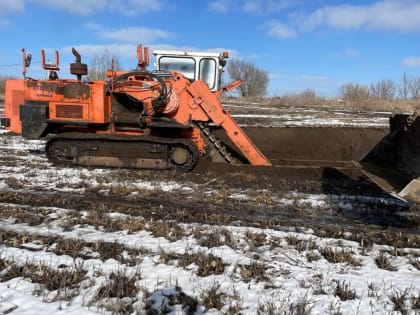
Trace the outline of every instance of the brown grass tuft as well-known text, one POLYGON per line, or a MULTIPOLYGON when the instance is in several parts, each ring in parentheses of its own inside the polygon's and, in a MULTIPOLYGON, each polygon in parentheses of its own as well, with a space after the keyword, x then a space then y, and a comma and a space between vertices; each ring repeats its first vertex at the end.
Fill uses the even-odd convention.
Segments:
POLYGON ((204 277, 213 274, 222 274, 224 271, 225 264, 224 266, 222 259, 211 254, 206 255, 205 253, 197 253, 193 254, 185 253, 179 259, 179 265, 182 267, 186 267, 194 263, 198 266, 197 275, 204 277))
POLYGON ((328 248, 324 248, 320 251, 322 255, 325 259, 331 263, 347 263, 353 266, 361 266, 360 261, 355 258, 353 254, 349 251, 336 249, 332 249, 331 247, 326 247, 328 248))
POLYGON ((215 309, 220 310, 224 306, 225 302, 226 293, 222 292, 221 287, 220 289, 220 284, 215 282, 210 287, 203 290, 200 294, 200 304, 201 304, 207 309, 205 310, 215 309))
POLYGON ((337 283, 336 287, 334 291, 334 296, 335 296, 339 297, 341 301, 353 300, 357 298, 356 291, 349 286, 351 285, 344 282, 346 281, 340 282, 342 281, 337 281, 337 283))
POLYGON ((378 255, 375 258, 375 262, 378 267, 379 268, 391 271, 397 271, 397 268, 394 266, 393 265, 390 259, 387 255, 387 254, 382 251, 380 251, 378 255))
POLYGON ((248 265, 239 264, 237 267, 238 268, 243 280, 246 282, 248 282, 252 280, 259 281, 263 281, 268 280, 266 273, 267 268, 262 264, 259 263, 255 261, 252 261, 252 263, 248 265))
POLYGON ((397 311, 401 313, 402 314, 406 314, 407 310, 406 300, 408 299, 408 295, 409 291, 410 290, 406 289, 402 292, 398 291, 394 291, 390 297, 390 299, 392 302, 394 306, 394 311, 397 311))

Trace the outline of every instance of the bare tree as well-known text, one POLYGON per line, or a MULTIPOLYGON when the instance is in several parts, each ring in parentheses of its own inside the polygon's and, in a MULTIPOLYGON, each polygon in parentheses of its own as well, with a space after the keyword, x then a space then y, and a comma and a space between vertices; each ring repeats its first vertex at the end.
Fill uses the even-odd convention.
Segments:
POLYGON ((409 83, 409 90, 410 94, 413 99, 417 99, 420 98, 420 77, 412 77, 409 83))
POLYGON ((1 75, 0 78, 0 95, 4 94, 5 93, 5 89, 6 81, 9 80, 13 79, 17 79, 17 77, 9 75, 1 75))
POLYGON ((262 97, 266 95, 269 81, 268 72, 264 70, 257 68, 254 64, 250 63, 240 60, 231 60, 228 65, 227 70, 228 73, 233 80, 241 80, 242 84, 239 88, 242 97, 262 97))
POLYGON ((370 96, 370 92, 368 87, 359 84, 347 83, 349 84, 344 84, 339 87, 339 94, 342 99, 353 102, 363 101, 369 98, 370 96))
POLYGON ((371 96, 379 99, 390 100, 394 99, 396 92, 396 86, 393 80, 382 80, 375 83, 371 84, 370 89, 371 96))
POLYGON ((96 54, 94 55, 89 68, 89 78, 92 80, 106 80, 106 71, 112 69, 112 68, 116 70, 120 69, 119 60, 116 56, 112 55, 107 49, 101 54, 96 54))
POLYGON ((402 99, 407 100, 410 98, 410 87, 412 79, 410 76, 405 73, 404 74, 400 82, 400 85, 398 86, 399 94, 402 99))

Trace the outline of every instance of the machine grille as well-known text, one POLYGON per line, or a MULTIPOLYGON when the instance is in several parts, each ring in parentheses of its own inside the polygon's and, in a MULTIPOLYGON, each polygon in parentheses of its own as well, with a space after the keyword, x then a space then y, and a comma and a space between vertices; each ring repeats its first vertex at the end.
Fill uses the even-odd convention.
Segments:
POLYGON ((83 106, 81 105, 75 105, 57 104, 56 107, 56 117, 59 118, 82 119, 83 119, 83 106))

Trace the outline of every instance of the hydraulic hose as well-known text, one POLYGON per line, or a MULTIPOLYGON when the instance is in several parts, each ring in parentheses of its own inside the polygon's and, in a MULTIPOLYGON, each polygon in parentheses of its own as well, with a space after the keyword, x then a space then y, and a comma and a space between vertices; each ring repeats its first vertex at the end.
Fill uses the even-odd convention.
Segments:
POLYGON ((133 71, 122 74, 113 80, 111 80, 108 82, 106 90, 111 91, 112 84, 115 82, 121 82, 126 81, 128 77, 133 76, 149 76, 159 82, 161 86, 161 90, 159 96, 156 98, 152 100, 152 106, 155 111, 159 111, 159 109, 167 104, 169 100, 168 95, 168 90, 165 81, 159 76, 151 72, 147 71, 133 71))

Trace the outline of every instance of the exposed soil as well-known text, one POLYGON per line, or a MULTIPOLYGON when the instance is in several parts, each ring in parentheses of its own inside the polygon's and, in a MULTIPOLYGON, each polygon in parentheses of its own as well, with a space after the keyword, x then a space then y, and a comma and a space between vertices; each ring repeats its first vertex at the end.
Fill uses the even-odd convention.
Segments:
POLYGON ((357 160, 365 153, 369 151, 388 131, 384 128, 365 128, 343 127, 288 127, 280 128, 258 127, 243 127, 246 133, 263 153, 271 160, 273 164, 281 164, 280 160, 293 160, 330 161, 335 162, 357 160))

